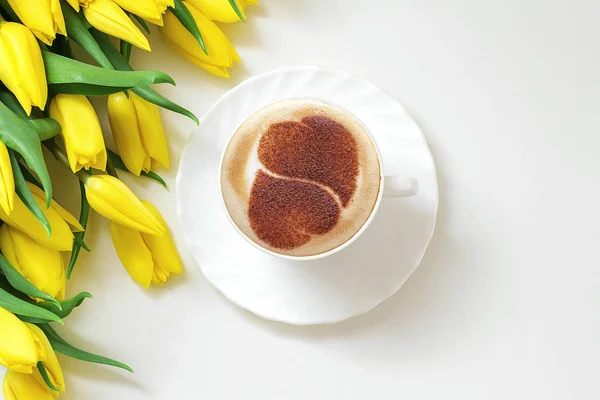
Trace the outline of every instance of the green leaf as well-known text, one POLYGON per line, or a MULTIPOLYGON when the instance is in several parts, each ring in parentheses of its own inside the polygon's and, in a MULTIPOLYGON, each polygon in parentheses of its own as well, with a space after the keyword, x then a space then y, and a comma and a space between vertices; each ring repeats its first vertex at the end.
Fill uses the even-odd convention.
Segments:
POLYGON ((81 16, 66 3, 62 1, 61 5, 67 31, 67 36, 79 45, 98 62, 99 65, 105 68, 114 69, 112 65, 106 56, 92 36, 86 27, 84 21, 81 16))
POLYGON ((50 88, 56 93, 74 94, 78 95, 93 96, 104 96, 123 91, 129 89, 128 87, 124 87, 102 86, 85 84, 77 83, 72 83, 68 84, 59 84, 49 85, 50 88))
POLYGON ((166 83, 175 84, 172 78, 168 75, 162 72, 156 71, 117 71, 91 65, 71 59, 43 50, 42 53, 46 70, 46 76, 48 84, 86 84, 91 85, 117 87, 121 89, 160 83, 166 83))
POLYGON ((152 171, 149 172, 141 171, 141 176, 144 176, 153 180, 154 180, 160 184, 166 189, 168 190, 168 187, 166 183, 162 177, 156 173, 152 171))
POLYGON ((85 234, 85 230, 87 226, 90 208, 86 197, 85 190, 85 186, 83 182, 79 180, 80 190, 80 205, 81 203, 79 221, 84 229, 84 231, 74 233, 75 238, 72 251, 67 270, 67 279, 70 279, 74 268, 81 250, 82 244, 85 234))
POLYGON ((52 347, 55 351, 70 357, 83 361, 112 366, 124 369, 132 373, 134 372, 130 367, 123 363, 101 356, 81 350, 69 344, 63 339, 47 324, 40 324, 39 326, 46 335, 52 347))
POLYGON ((62 319, 50 311, 21 299, 0 288, 0 307, 20 316, 34 318, 41 321, 48 322, 58 322, 63 324, 62 319))
MULTIPOLYGON (((138 86, 131 90, 144 99, 163 108, 167 109, 185 116, 191 119, 198 125, 200 120, 191 112, 161 95, 154 90, 147 86, 138 86)), ((116 47, 112 43, 107 35, 93 28, 90 31, 95 39, 116 69, 124 71, 131 71, 133 70, 129 64, 116 47)))
POLYGON ((22 172, 22 169, 14 150, 9 149, 9 155, 12 168, 16 192, 18 196, 28 209, 43 226, 49 238, 52 233, 51 226, 46 216, 35 200, 32 193, 27 184, 22 172))
MULTIPOLYGON (((127 171, 129 172, 126 166, 121 158, 118 154, 111 150, 107 148, 107 152, 109 156, 113 163, 114 167, 120 170, 127 171)), ((140 175, 155 180, 167 189, 169 188, 166 183, 162 177, 154 172, 150 171, 150 172, 141 171, 140 175)))
POLYGON ((151 33, 150 29, 145 20, 144 20, 136 14, 128 13, 129 16, 134 18, 142 28, 147 34, 151 34, 151 33))
POLYGON ((122 40, 120 40, 120 52, 124 59, 128 62, 129 62, 131 54, 132 48, 132 44, 126 41, 122 40))
POLYGON ((229 2, 232 7, 240 19, 241 21, 245 22, 243 15, 238 7, 236 0, 229 0, 229 2))
POLYGON ((8 147, 18 152, 24 159, 28 165, 37 175, 41 181, 46 195, 46 207, 49 207, 52 199, 52 185, 42 152, 40 139, 33 125, 26 119, 21 118, 11 111, 4 102, 4 97, 0 103, 0 140, 8 147))
POLYGON ((142 98, 151 103, 155 104, 160 107, 167 109, 185 116, 191 119, 199 126, 199 120, 193 113, 161 95, 153 89, 147 86, 141 87, 132 88, 132 91, 142 98))
POLYGON ((45 118, 43 119, 31 119, 30 122, 33 126, 37 133, 41 141, 47 140, 54 137, 61 133, 62 129, 59 123, 55 120, 51 118, 45 118))
POLYGON ((20 104, 16 98, 12 93, 8 92, 0 92, 0 101, 4 103, 13 113, 19 117, 26 119, 30 118, 20 104))
POLYGON ((37 367, 44 382, 48 387, 49 388, 54 391, 60 392, 60 390, 58 387, 54 386, 50 378, 43 362, 38 360, 37 367))
POLYGON ((54 305, 50 303, 40 303, 39 305, 44 308, 52 312, 61 318, 65 318, 70 315, 75 308, 79 307, 86 298, 94 298, 91 294, 87 292, 81 292, 76 295, 64 301, 60 302, 62 309, 60 310, 54 305))
POLYGON ((200 31, 198 26, 191 13, 182 0, 174 0, 175 8, 169 7, 173 13, 176 17, 181 23, 192 35, 196 39, 200 45, 204 53, 208 55, 208 52, 200 31))
POLYGON ((50 302, 61 308, 60 302, 53 297, 43 292, 36 287, 19 272, 6 260, 4 256, 0 255, 0 269, 7 279, 11 286, 17 290, 29 296, 50 302))

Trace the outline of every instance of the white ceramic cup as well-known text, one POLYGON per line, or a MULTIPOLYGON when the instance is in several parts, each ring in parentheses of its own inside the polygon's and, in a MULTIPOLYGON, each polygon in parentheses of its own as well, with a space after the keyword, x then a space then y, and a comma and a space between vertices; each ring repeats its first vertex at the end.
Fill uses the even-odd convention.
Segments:
POLYGON ((377 143, 366 125, 351 112, 338 105, 322 99, 314 99, 338 108, 347 114, 352 115, 354 119, 360 123, 372 142, 376 151, 381 173, 378 196, 371 213, 366 221, 362 226, 350 239, 338 246, 325 252, 317 254, 305 256, 294 256, 277 253, 260 245, 247 236, 237 225, 230 215, 225 203, 221 185, 222 179, 221 175, 225 153, 230 143, 238 129, 235 130, 230 137, 222 153, 219 166, 219 188, 222 206, 224 209, 228 219, 240 235, 256 248, 270 255, 280 258, 296 261, 307 261, 320 259, 334 254, 344 249, 352 244, 370 225, 376 214, 383 198, 390 199, 394 199, 410 197, 416 195, 419 189, 418 179, 410 177, 405 177, 390 175, 385 175, 381 154, 377 143))

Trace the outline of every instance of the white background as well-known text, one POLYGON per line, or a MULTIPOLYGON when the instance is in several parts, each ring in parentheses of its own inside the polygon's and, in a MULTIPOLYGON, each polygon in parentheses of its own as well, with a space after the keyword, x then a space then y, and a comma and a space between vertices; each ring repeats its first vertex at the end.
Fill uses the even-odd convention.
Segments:
MULTIPOLYGON (((74 344, 124 360, 136 370, 136 375, 61 358, 67 378, 67 400, 129 399, 292 400, 319 399, 461 399, 599 399, 600 391, 597 384, 600 350, 600 68, 600 3, 596 0, 377 0, 264 0, 261 8, 248 8, 249 23, 225 27, 244 60, 228 81, 211 77, 168 50, 166 41, 156 33, 152 35, 153 54, 134 53, 134 66, 169 71, 179 86, 157 88, 201 116, 222 93, 247 77, 281 66, 309 64, 348 70, 369 79, 402 102, 424 130, 438 166, 441 199, 437 230, 422 264, 398 294, 369 313, 337 325, 299 328, 263 321, 231 305, 207 283, 185 249, 176 218, 175 195, 146 180, 134 186, 140 196, 155 201, 169 222, 185 263, 185 277, 172 279, 162 290, 145 291, 136 286, 119 263, 109 238, 107 222, 94 215, 87 240, 94 252, 81 258, 69 291, 90 290, 95 296, 74 313, 60 333, 74 344)), ((173 168, 164 174, 173 188, 179 155, 193 124, 183 117, 163 112, 164 125, 171 139, 173 168)), ((76 194, 71 201, 58 197, 76 211, 76 194)))

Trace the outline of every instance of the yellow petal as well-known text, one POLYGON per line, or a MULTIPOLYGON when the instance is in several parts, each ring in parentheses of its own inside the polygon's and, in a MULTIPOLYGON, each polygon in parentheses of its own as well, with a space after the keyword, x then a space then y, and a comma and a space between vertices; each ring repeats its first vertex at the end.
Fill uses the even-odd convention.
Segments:
POLYGON ((9 156, 8 151, 4 143, 0 142, 0 205, 8 215, 12 210, 14 206, 15 187, 12 169, 9 156))
POLYGON ((136 112, 132 98, 133 92, 128 92, 129 98, 123 93, 119 92, 108 97, 107 108, 111 127, 118 152, 127 168, 134 175, 139 176, 144 166, 145 160, 149 156, 144 149, 136 115, 136 112))
POLYGON ((195 57, 179 46, 175 42, 171 42, 171 47, 173 48, 184 57, 199 67, 214 75, 225 78, 230 78, 229 70, 225 67, 219 67, 202 61, 195 57))
POLYGON ((191 4, 184 2, 198 25, 202 27, 202 33, 208 53, 208 55, 203 52, 199 44, 196 40, 179 21, 171 11, 167 11, 164 17, 164 26, 159 29, 163 35, 175 45, 177 50, 183 53, 188 59, 204 68, 204 66, 210 66, 219 67, 220 75, 222 75, 223 68, 231 67, 236 57, 231 43, 217 25, 208 19, 197 9, 191 4))
POLYGON ((13 314, 5 309, 0 307, 0 338, 0 365, 4 366, 15 371, 25 373, 32 373, 38 361, 45 360, 47 356, 43 347, 36 336, 32 333, 28 327, 13 314))
POLYGON ((20 19, 31 31, 36 37, 47 45, 51 45, 55 37, 57 32, 66 35, 66 31, 65 24, 59 0, 7 0, 10 6, 20 19))
POLYGON ((33 34, 23 25, 10 22, 0 23, 0 64, 0 79, 15 96, 28 115, 31 114, 32 105, 44 109, 47 98, 47 87, 45 69, 40 48, 33 34))
POLYGON ((143 287, 147 289, 152 281, 153 273, 153 261, 151 252, 147 247, 140 233, 132 229, 125 227, 114 222, 110 222, 110 227, 111 235, 114 246, 121 261, 127 271, 134 280, 143 287))
POLYGON ((158 19, 162 16, 155 1, 153 0, 112 0, 119 6, 124 9, 144 19, 158 19))
POLYGON ((161 14, 165 12, 166 11, 168 7, 175 7, 174 0, 154 0, 161 14))
POLYGON ((88 22, 93 26, 99 30, 117 38, 127 41, 137 47, 145 50, 150 51, 150 47, 147 39, 120 7, 110 0, 92 0, 84 9, 84 14, 88 22))
POLYGON ((109 219, 121 225, 146 233, 160 235, 166 230, 147 209, 126 185, 118 179, 109 175, 94 175, 88 177, 85 182, 86 188, 86 196, 91 207, 100 214, 109 219))
POLYGON ((69 5, 76 11, 79 12, 80 8, 79 1, 77 0, 66 0, 69 5))
MULTIPOLYGON (((50 207, 56 211, 72 228, 72 232, 80 232, 85 230, 78 220, 69 211, 62 207, 59 203, 52 199, 50 207)), ((44 191, 35 185, 27 181, 27 185, 33 194, 40 198, 45 198, 45 194, 44 191)))
MULTIPOLYGON (((167 230, 166 233, 161 236, 155 236, 142 234, 144 241, 151 252, 156 266, 171 273, 180 274, 183 272, 183 268, 181 260, 171 236, 167 230)), ((154 217, 166 228, 166 224, 162 216, 155 206, 149 202, 142 200, 142 202, 154 217)))
MULTIPOLYGON (((40 344, 44 349, 46 353, 46 358, 43 362, 51 382, 54 386, 60 389, 60 392, 65 392, 65 384, 63 372, 56 355, 51 345, 44 332, 38 326, 26 322, 27 326, 38 339, 40 344)), ((34 376, 40 385, 45 386, 45 383, 37 368, 34 372, 34 376)))
POLYGON ((14 201, 14 207, 10 215, 6 214, 0 206, 0 218, 12 227, 17 229, 23 232, 36 241, 44 246, 55 250, 68 251, 72 250, 73 239, 73 235, 68 225, 65 221, 53 207, 46 209, 45 201, 45 197, 37 196, 34 192, 34 199, 40 207, 47 218, 50 224, 52 231, 52 235, 48 237, 43 227, 33 214, 27 208, 23 202, 16 195, 14 201))
MULTIPOLYGON (((170 164, 166 138, 163 129, 158 107, 154 104, 143 99, 131 91, 130 96, 134 106, 139 128, 141 133, 141 137, 147 156, 156 161, 165 168, 169 168, 170 164)), ((150 167, 145 169, 148 173, 150 167)))
POLYGON ((50 117, 55 119, 62 127, 61 135, 64 141, 71 170, 75 172, 83 168, 87 169, 92 168, 106 170, 106 149, 99 120, 93 107, 85 95, 59 94, 52 99, 50 106, 50 117))
POLYGON ((66 284, 66 276, 63 258, 59 251, 50 249, 43 246, 38 243, 25 234, 5 224, 0 229, 0 248, 3 254, 10 264, 16 269, 28 280, 41 291, 60 300, 64 300, 59 295, 64 292, 66 284))
POLYGON ((3 393, 6 400, 54 400, 54 397, 50 394, 50 390, 38 382, 33 375, 20 373, 12 371, 8 371, 4 378, 3 387, 3 393))
MULTIPOLYGON (((228 0, 188 0, 186 1, 202 12, 208 19, 226 23, 231 23, 240 21, 240 19, 228 0)), ((246 19, 243 4, 239 0, 235 0, 244 19, 246 19)))

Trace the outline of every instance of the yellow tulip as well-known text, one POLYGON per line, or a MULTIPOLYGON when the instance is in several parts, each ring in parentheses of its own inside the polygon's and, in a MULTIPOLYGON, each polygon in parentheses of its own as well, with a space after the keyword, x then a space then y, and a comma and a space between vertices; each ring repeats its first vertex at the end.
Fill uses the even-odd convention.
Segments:
POLYGON ((10 22, 1 22, 0 27, 0 60, 0 79, 17 98, 27 115, 31 114, 32 106, 36 106, 43 110, 45 106, 48 92, 45 69, 40 48, 35 37, 28 28, 21 24, 10 22))
POLYGON ((116 145, 120 155, 129 171, 138 177, 142 170, 147 172, 159 166, 168 168, 170 164, 166 140, 157 106, 147 101, 130 91, 128 94, 129 98, 122 92, 110 95, 107 104, 109 119, 116 145))
POLYGON ((0 340, 0 365, 16 372, 31 374, 38 361, 47 359, 46 351, 40 337, 12 313, 1 307, 0 308, 0 340))
POLYGON ((108 219, 127 227, 146 233, 156 235, 162 235, 166 229, 148 210, 125 184, 115 177, 108 175, 94 175, 85 177, 86 197, 91 207, 97 212, 108 219))
POLYGON ((0 218, 10 226, 23 232, 42 245, 51 249, 62 251, 71 251, 73 242, 73 235, 69 226, 71 225, 74 231, 83 231, 83 228, 75 217, 53 200, 52 201, 50 208, 46 209, 45 202, 45 195, 43 191, 33 184, 26 183, 32 192, 35 201, 40 207, 49 221, 52 231, 52 235, 48 237, 43 227, 33 214, 29 211, 23 202, 16 196, 14 200, 14 208, 10 214, 5 213, 0 207, 0 218))
MULTIPOLYGON (((37 368, 31 373, 26 373, 18 372, 12 369, 7 372, 4 379, 2 391, 6 400, 53 400, 59 393, 48 388, 37 368)), ((55 353, 43 331, 38 327, 32 324, 24 324, 29 331, 35 338, 40 351, 38 355, 39 361, 43 361, 50 381, 61 392, 65 392, 65 385, 63 373, 55 353)))
POLYGON ((89 23, 97 29, 110 35, 128 42, 139 48, 150 51, 150 46, 147 39, 144 35, 136 26, 122 9, 113 0, 81 0, 80 3, 83 7, 84 15, 89 23))
MULTIPOLYGON (((46 357, 42 360, 50 381, 54 386, 60 390, 60 392, 65 392, 65 384, 63 372, 56 355, 51 345, 44 332, 37 326, 32 324, 26 323, 27 327, 37 336, 41 345, 44 350, 46 357)), ((46 388, 46 385, 41 375, 36 368, 33 373, 34 378, 42 385, 46 388)))
POLYGON ((5 224, 0 229, 0 250, 10 264, 35 286, 43 292, 60 300, 64 299, 66 283, 66 276, 63 258, 59 251, 44 247, 24 233, 5 224))
POLYGON ((132 13, 144 19, 151 20, 155 20, 160 18, 161 14, 155 1, 156 0, 111 0, 123 9, 132 13))
POLYGON ((67 2, 74 10, 78 12, 80 11, 80 7, 79 0, 66 0, 67 2))
MULTIPOLYGON (((173 241, 168 231, 163 236, 148 235, 112 222, 110 226, 112 240, 118 255, 125 268, 133 279, 147 290, 151 283, 163 285, 172 273, 181 274, 183 269, 181 260, 173 241)), ((166 223, 157 209, 150 202, 142 201, 144 205, 161 224, 166 228, 166 223)))
POLYGON ((87 97, 81 95, 63 94, 57 94, 50 103, 50 117, 56 120, 62 127, 61 135, 64 140, 70 167, 74 173, 83 168, 87 169, 92 168, 106 170, 107 154, 100 124, 98 117, 87 97))
POLYGON ((13 174, 8 151, 4 143, 0 142, 0 205, 3 209, 5 213, 9 214, 12 210, 14 206, 15 188, 13 174))
POLYGON ((160 28, 161 33, 171 42, 174 48, 190 61, 209 72, 218 76, 225 77, 229 77, 228 68, 232 67, 234 61, 239 62, 239 58, 233 46, 218 26, 207 18, 201 11, 188 2, 184 1, 185 6, 186 5, 200 29, 209 55, 204 53, 198 42, 196 40, 179 21, 172 11, 168 10, 164 16, 164 26, 160 28))
POLYGON ((51 45, 57 33, 67 36, 64 19, 59 0, 7 0, 10 6, 20 19, 31 31, 39 40, 48 45, 51 45))
POLYGON ((44 384, 40 384, 32 374, 25 374, 12 371, 8 371, 4 378, 2 389, 5 400, 54 400, 54 397, 49 388, 44 384))
MULTIPOLYGON (((199 10, 209 19, 215 21, 226 23, 231 23, 240 21, 240 19, 228 0, 186 0, 199 10)), ((248 4, 258 4, 258 2, 254 0, 236 0, 237 5, 245 21, 246 17, 244 6, 248 4)))
POLYGON ((175 7, 174 2, 174 0, 154 0, 161 14, 165 12, 166 11, 168 7, 175 7))
POLYGON ((174 0, 153 0, 155 3, 158 9, 159 13, 159 17, 157 18, 146 18, 146 20, 154 24, 159 26, 163 26, 164 22, 163 21, 163 15, 166 11, 168 7, 175 7, 174 2, 174 0))

